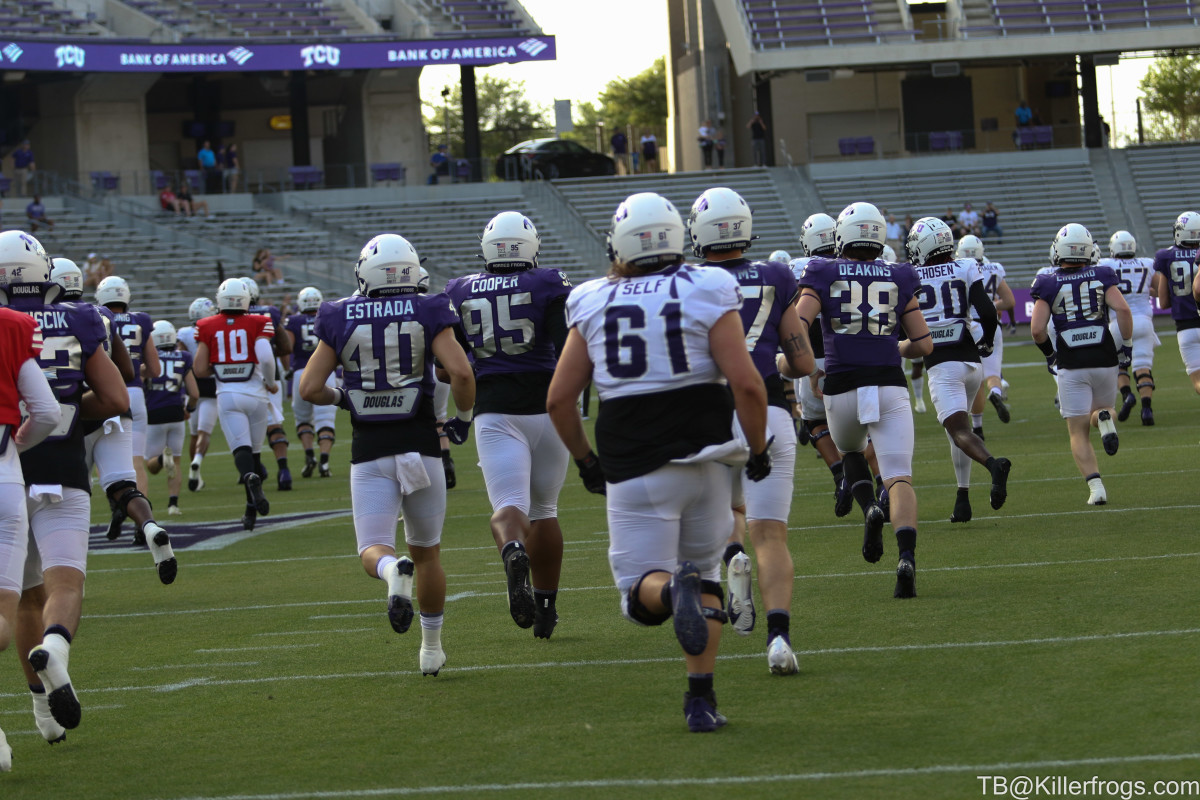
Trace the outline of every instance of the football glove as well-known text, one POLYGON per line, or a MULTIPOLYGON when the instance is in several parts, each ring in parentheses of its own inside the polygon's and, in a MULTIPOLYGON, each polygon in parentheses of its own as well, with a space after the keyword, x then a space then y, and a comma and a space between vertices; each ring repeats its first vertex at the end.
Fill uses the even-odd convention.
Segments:
POLYGON ((1057 369, 1056 354, 1052 353, 1046 356, 1046 363, 1048 372, 1052 375, 1057 375, 1057 369))
POLYGON ((1132 361, 1132 348, 1130 344, 1126 344, 1118 350, 1118 366, 1123 369, 1128 369, 1132 361))
POLYGON ((976 343, 979 354, 984 357, 988 357, 992 355, 994 351, 994 342, 986 342, 982 340, 976 343))
POLYGON ((462 445, 468 440, 470 431, 471 424, 471 420, 463 420, 456 416, 447 420, 443 425, 443 430, 446 434, 450 442, 456 445, 462 445))
POLYGON ((769 452, 769 449, 774 440, 773 436, 768 440, 764 448, 761 453, 751 455, 747 462, 745 469, 747 477, 752 481, 757 482, 763 480, 770 474, 772 462, 769 452))
POLYGON ((587 491, 597 494, 606 495, 606 480, 598 458, 592 450, 584 458, 575 460, 582 481, 587 491))
POLYGON ((336 398, 332 404, 343 409, 348 411, 352 410, 351 404, 345 389, 341 387, 332 387, 336 398))

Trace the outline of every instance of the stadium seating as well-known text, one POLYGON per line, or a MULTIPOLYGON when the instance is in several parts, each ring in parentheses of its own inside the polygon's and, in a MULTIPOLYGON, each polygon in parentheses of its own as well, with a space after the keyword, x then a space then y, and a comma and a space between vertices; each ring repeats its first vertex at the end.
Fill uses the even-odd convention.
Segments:
MULTIPOLYGON (((1192 144, 1167 145, 1125 148, 1125 152, 1134 181, 1138 200, 1160 247, 1169 243, 1172 222, 1181 212, 1191 210, 1200 211, 1200 201, 1197 197, 1196 187, 1200 185, 1200 145, 1192 144)), ((1148 253, 1151 248, 1143 246, 1142 251, 1148 253)))
POLYGON ((968 23, 959 29, 965 37, 1097 32, 1175 25, 1196 25, 1200 17, 1192 0, 984 0, 990 13, 981 13, 980 0, 967 0, 963 5, 968 23))
POLYGON ((489 36, 495 35, 504 36, 522 35, 536 32, 528 24, 516 7, 507 0, 430 0, 431 7, 442 14, 445 24, 434 30, 434 35, 440 37, 489 36))
POLYGON ((740 0, 755 48, 759 50, 846 44, 858 44, 914 40, 916 31, 905 28, 895 0, 806 0, 740 0))
POLYGON ((57 4, 51 0, 0 0, 0 28, 4 30, 4 35, 13 37, 47 35, 97 35, 103 33, 103 29, 95 23, 95 14, 89 13, 85 16, 78 15, 64 5, 57 4))

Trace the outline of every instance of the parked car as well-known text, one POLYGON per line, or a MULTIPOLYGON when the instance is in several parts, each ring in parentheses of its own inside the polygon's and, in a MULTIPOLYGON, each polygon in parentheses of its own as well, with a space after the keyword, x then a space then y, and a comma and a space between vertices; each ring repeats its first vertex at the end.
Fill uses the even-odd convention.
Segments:
POLYGON ((615 162, 608 156, 591 151, 574 141, 550 138, 525 141, 512 147, 498 158, 495 167, 495 174, 505 180, 548 179, 616 174, 615 162))

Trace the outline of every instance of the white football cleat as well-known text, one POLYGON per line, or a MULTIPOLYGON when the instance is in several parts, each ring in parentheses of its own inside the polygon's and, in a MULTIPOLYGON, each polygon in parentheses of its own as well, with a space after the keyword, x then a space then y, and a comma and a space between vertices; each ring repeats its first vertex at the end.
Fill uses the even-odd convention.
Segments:
POLYGON ((741 635, 746 636, 752 632, 755 624, 755 610, 752 594, 751 580, 752 566, 748 554, 743 551, 732 557, 727 568, 727 581, 729 596, 727 609, 731 625, 741 635))
POLYGON ((49 710, 54 720, 68 730, 76 728, 80 723, 82 711, 67 670, 70 648, 69 644, 60 634, 50 633, 45 636, 42 642, 31 650, 27 658, 46 690, 49 710))
POLYGON ((165 530, 155 522, 148 522, 142 527, 146 537, 147 545, 153 557, 158 575, 161 583, 168 585, 174 581, 177 575, 178 565, 171 546, 169 536, 165 530))
POLYGON ((172 505, 168 507, 168 514, 171 516, 181 516, 182 512, 178 505, 172 505))
POLYGON ((12 749, 8 744, 5 736, 3 730, 0 730, 0 772, 7 772, 11 771, 12 763, 12 749))
POLYGON ((771 674, 778 675, 790 675, 798 673, 798 660, 790 646, 783 636, 776 636, 771 642, 768 648, 768 664, 771 674))
POLYGON ((51 714, 47 696, 45 692, 40 693, 31 693, 33 702, 33 709, 36 725, 43 738, 52 745, 65 740, 67 730, 57 723, 51 714))
POLYGON ((174 480, 176 473, 176 462, 171 449, 168 445, 162 453, 162 458, 163 464, 168 480, 174 480))
POLYGON ((914 410, 918 413, 926 413, 927 409, 923 396, 917 396, 914 400, 913 407, 914 405, 914 410))
POLYGON ((1106 491, 1100 478, 1092 478, 1088 483, 1090 493, 1087 502, 1088 505, 1105 505, 1107 501, 1106 491))
POLYGON ((384 579, 388 587, 388 614, 389 622, 394 631, 401 634, 407 632, 413 620, 414 614, 412 599, 415 566, 411 559, 402 555, 397 561, 389 564, 384 571, 384 579))
POLYGON ((446 656, 440 645, 432 647, 428 647, 422 643, 419 653, 419 660, 421 671, 423 676, 432 675, 436 677, 446 661, 446 656))

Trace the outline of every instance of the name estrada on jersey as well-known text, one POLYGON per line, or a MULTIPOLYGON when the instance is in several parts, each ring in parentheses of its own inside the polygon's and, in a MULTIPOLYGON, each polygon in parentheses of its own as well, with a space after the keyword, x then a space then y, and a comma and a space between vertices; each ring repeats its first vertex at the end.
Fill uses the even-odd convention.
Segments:
POLYGON ((970 301, 970 288, 975 283, 984 281, 978 262, 972 258, 963 258, 939 264, 916 266, 915 271, 921 285, 917 295, 921 312, 929 328, 934 347, 933 353, 925 357, 926 368, 948 361, 980 362, 980 357, 971 330, 971 317, 973 310, 970 301))
POLYGON ((556 269, 534 267, 506 275, 482 273, 450 280, 445 291, 461 319, 460 331, 465 336, 464 347, 473 358, 476 374, 476 415, 490 412, 520 415, 542 414, 546 412, 545 398, 566 332, 565 303, 573 287, 565 274, 556 269))
POLYGON ((800 288, 811 288, 821 300, 821 324, 825 355, 825 394, 839 394, 864 386, 908 386, 898 349, 900 317, 908 303, 920 291, 920 282, 912 266, 906 263, 862 262, 839 258, 813 258, 806 266, 800 281, 800 288))
POLYGON ((1169 292, 1171 314, 1177 330, 1200 328, 1200 318, 1192 291, 1192 287, 1196 272, 1197 249, 1172 246, 1157 251, 1152 268, 1165 276, 1169 292))
POLYGON ((1153 311, 1151 300, 1151 275, 1154 270, 1154 261, 1149 258, 1110 258, 1102 258, 1097 265, 1112 269, 1118 278, 1118 287, 1125 298, 1134 316, 1152 317, 1153 311))
POLYGON ((567 323, 584 337, 593 366, 593 379, 601 401, 596 427, 597 452, 609 484, 648 474, 674 459, 694 455, 705 447, 731 440, 734 404, 709 350, 708 336, 711 326, 726 313, 741 309, 742 296, 739 284, 727 270, 681 263, 650 274, 618 279, 600 278, 579 285, 567 298, 567 323))
POLYGON ((313 330, 318 340, 333 348, 343 368, 344 387, 350 408, 353 430, 351 462, 357 464, 400 453, 413 452, 439 459, 441 455, 433 404, 434 386, 432 342, 441 331, 458 323, 459 319, 445 294, 426 295, 416 294, 383 298, 352 297, 321 303, 313 330))
POLYGON ((217 392, 232 391, 266 396, 262 373, 255 350, 255 342, 259 339, 271 339, 274 335, 274 327, 269 317, 256 314, 227 314, 223 313, 197 321, 198 340, 207 345, 212 371, 218 382, 217 392))
POLYGON ((752 261, 748 259, 735 259, 726 261, 707 263, 703 266, 725 269, 739 282, 743 301, 739 311, 746 334, 746 342, 753 362, 764 380, 768 394, 768 405, 790 410, 790 405, 784 394, 784 382, 777 369, 776 357, 781 345, 778 329, 785 309, 796 301, 799 289, 790 268, 779 262, 752 261))
POLYGON ((1065 369, 1117 366, 1116 347, 1108 327, 1108 309, 1105 299, 1106 289, 1119 283, 1113 270, 1102 265, 1078 269, 1057 269, 1050 273, 1036 276, 1030 293, 1034 300, 1043 300, 1049 304, 1054 331, 1054 345, 1058 365, 1065 369))

